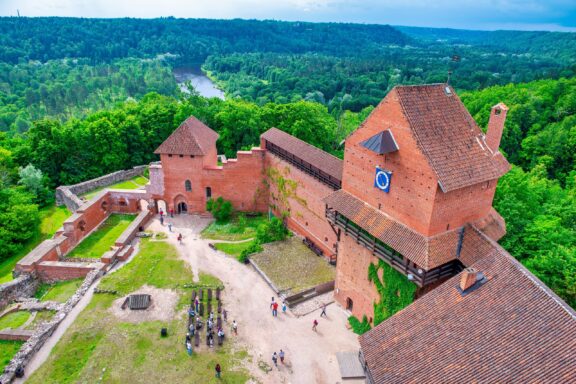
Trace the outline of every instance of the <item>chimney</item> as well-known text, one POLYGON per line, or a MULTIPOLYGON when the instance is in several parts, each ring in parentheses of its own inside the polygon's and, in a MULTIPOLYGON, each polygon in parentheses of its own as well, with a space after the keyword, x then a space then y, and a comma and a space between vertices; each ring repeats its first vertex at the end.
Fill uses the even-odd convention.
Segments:
POLYGON ((498 151, 503 131, 507 113, 508 108, 504 103, 500 103, 492 107, 486 135, 486 143, 493 153, 498 151))
POLYGON ((462 292, 466 291, 468 289, 474 285, 478 279, 479 273, 475 268, 466 268, 462 273, 460 282, 459 286, 462 292))

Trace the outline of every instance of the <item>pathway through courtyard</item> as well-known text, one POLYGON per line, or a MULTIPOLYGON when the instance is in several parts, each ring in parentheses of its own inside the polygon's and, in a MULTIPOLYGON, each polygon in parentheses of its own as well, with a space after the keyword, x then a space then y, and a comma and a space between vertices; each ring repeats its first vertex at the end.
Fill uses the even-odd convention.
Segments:
MULTIPOLYGON (((236 260, 210 248, 209 241, 200 238, 200 232, 211 220, 191 215, 167 219, 173 224, 172 233, 156 219, 151 222, 148 229, 167 232, 169 241, 176 246, 180 254, 191 266, 196 277, 199 271, 211 274, 219 278, 224 284, 224 307, 228 312, 229 324, 233 319, 238 322, 238 337, 241 346, 246 348, 253 358, 253 362, 249 368, 253 376, 263 383, 323 383, 330 384, 342 382, 335 354, 341 351, 359 351, 358 336, 346 328, 348 314, 339 306, 333 303, 327 307, 328 319, 319 317, 320 310, 298 318, 289 313, 284 316, 280 310, 277 318, 272 317, 270 307, 271 296, 276 296, 272 290, 250 266, 243 265, 236 260), (274 351, 278 352, 281 348, 286 354, 287 365, 274 368, 268 375, 258 368, 258 361, 262 360, 273 368, 271 357, 274 351), (313 319, 319 320, 318 333, 312 332, 313 319), (178 244, 177 239, 178 232, 183 234, 183 244, 178 244)), ((363 383, 363 380, 346 380, 347 384, 363 383)), ((234 337, 227 326, 227 335, 234 337)))

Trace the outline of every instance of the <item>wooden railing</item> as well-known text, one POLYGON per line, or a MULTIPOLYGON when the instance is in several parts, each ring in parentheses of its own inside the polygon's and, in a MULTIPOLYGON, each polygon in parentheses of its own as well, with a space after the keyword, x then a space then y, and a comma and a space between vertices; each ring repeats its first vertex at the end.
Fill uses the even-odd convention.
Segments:
POLYGON ((325 215, 328 221, 333 225, 338 227, 347 235, 356 240, 356 242, 371 251, 373 255, 377 256, 399 272, 407 276, 416 284, 421 287, 425 286, 434 282, 445 279, 454 275, 461 271, 463 267, 459 260, 454 260, 433 269, 427 271, 405 257, 369 233, 357 224, 338 212, 330 208, 326 207, 325 215))
POLYGON ((265 140, 266 149, 283 160, 293 165, 297 168, 312 176, 335 190, 341 189, 341 180, 334 177, 323 171, 316 166, 301 159, 297 156, 287 151, 272 143, 265 140))

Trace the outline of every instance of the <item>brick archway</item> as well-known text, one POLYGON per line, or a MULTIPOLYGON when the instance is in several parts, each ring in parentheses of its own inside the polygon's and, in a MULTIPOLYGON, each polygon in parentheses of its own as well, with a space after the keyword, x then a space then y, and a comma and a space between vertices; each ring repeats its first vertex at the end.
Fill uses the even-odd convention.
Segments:
POLYGON ((190 207, 187 200, 186 200, 184 196, 180 195, 179 195, 174 198, 174 203, 173 205, 176 213, 181 214, 186 214, 190 211, 190 207))

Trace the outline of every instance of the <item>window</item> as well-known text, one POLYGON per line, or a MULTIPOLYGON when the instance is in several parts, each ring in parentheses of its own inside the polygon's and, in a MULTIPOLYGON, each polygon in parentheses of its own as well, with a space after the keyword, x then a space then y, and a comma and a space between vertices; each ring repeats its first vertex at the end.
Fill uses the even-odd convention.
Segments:
POLYGON ((86 225, 85 221, 81 220, 83 221, 80 221, 78 225, 78 229, 82 232, 84 232, 86 229, 86 225))
POLYGON ((167 156, 171 158, 172 156, 172 154, 170 154, 167 156))
POLYGON ((212 196, 212 194, 211 187, 206 187, 206 198, 211 198, 212 196))
POLYGON ((108 207, 108 205, 107 201, 103 201, 100 206, 103 211, 107 211, 108 207))
POLYGON ((178 156, 181 158, 183 158, 183 155, 181 154, 178 156))
POLYGON ((191 192, 192 191, 192 187, 191 182, 190 180, 186 180, 185 183, 185 189, 187 192, 191 192))
POLYGON ((351 311, 353 310, 353 303, 352 299, 348 297, 346 300, 346 310, 351 311))
POLYGON ((195 156, 194 155, 190 155, 190 158, 194 158, 195 156))

